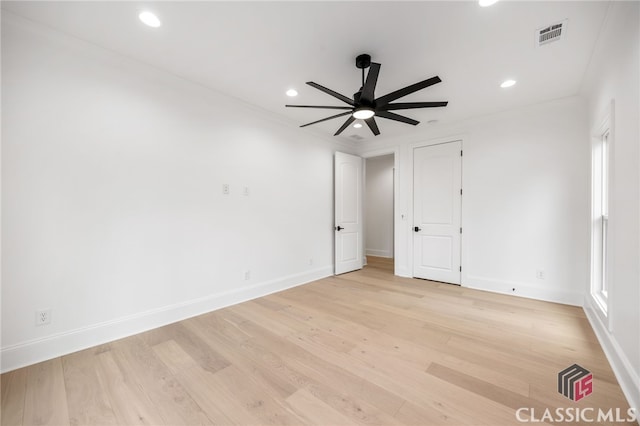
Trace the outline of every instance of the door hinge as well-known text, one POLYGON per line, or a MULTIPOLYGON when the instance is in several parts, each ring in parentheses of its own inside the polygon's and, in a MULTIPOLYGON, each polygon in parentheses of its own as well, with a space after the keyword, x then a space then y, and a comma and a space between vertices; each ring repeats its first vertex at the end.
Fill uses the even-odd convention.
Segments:
POLYGON ((462 158, 463 154, 463 150, 461 150, 461 154, 460 154, 462 158))
POLYGON ((460 273, 462 271, 462 267, 460 265, 459 269, 460 273))
POLYGON ((460 195, 464 194, 463 193, 462 187, 460 190, 460 195))
POLYGON ((460 230, 460 234, 462 234, 462 227, 460 227, 459 232, 460 230))

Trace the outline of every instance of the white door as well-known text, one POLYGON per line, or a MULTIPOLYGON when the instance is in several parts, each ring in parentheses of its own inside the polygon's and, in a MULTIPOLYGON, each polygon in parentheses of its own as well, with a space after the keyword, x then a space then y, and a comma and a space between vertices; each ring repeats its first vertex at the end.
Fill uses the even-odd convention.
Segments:
POLYGON ((461 268, 461 151, 461 141, 447 143, 414 149, 414 252, 413 273, 414 277, 456 284, 460 284, 461 268))
POLYGON ((336 152, 334 167, 335 201, 334 205, 335 213, 334 231, 335 237, 335 275, 363 268, 362 246, 363 248, 362 233, 362 158, 344 153, 336 152))

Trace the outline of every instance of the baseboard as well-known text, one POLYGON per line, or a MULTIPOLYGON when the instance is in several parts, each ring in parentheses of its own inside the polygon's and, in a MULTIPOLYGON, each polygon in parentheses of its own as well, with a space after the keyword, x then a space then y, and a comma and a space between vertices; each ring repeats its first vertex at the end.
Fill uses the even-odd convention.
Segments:
POLYGON ((633 369, 632 364, 620 347, 615 338, 607 329, 599 318, 588 300, 583 309, 593 329, 626 398, 630 406, 636 409, 637 414, 640 409, 640 377, 633 369))
POLYGON ((463 277, 462 286, 475 289, 516 296, 582 307, 584 303, 584 296, 582 293, 563 290, 548 289, 521 283, 506 281, 494 280, 482 277, 468 275, 463 277))
POLYGON ((217 294, 168 306, 113 320, 9 346, 0 351, 0 372, 6 372, 126 337, 229 306, 301 285, 329 276, 333 274, 333 266, 327 266, 313 270, 288 276, 217 294))
POLYGON ((365 249, 365 255, 370 256, 380 257, 387 258, 392 258, 393 256, 390 250, 385 250, 369 249, 365 249))

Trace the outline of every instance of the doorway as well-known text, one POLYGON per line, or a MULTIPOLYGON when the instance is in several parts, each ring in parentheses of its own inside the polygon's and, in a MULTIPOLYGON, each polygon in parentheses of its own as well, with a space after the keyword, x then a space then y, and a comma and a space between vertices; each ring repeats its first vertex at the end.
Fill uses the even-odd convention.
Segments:
POLYGON ((394 244, 395 239, 394 230, 395 219, 394 215, 395 161, 395 154, 386 154, 365 159, 364 170, 364 252, 367 264, 379 266, 385 266, 394 271, 394 259, 395 255, 394 244))

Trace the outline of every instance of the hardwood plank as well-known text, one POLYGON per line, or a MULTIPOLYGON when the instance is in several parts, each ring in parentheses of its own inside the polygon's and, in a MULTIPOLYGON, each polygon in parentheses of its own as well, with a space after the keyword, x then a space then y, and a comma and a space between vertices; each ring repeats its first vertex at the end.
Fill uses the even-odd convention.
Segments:
POLYGON ((286 401, 296 412, 300 417, 306 419, 307 424, 332 425, 338 426, 345 425, 349 425, 353 423, 351 419, 345 416, 313 395, 307 389, 303 388, 286 398, 286 401))
POLYGON ((55 359, 37 364, 27 369, 26 389, 23 424, 28 425, 53 425, 58 426, 70 424, 68 412, 67 397, 65 388, 61 358, 55 358, 55 359))
POLYGON ((1 388, 0 424, 5 425, 22 425, 23 421, 25 398, 26 394, 27 368, 23 368, 3 374, 0 379, 1 388))
POLYGON ((449 425, 458 426, 464 424, 461 419, 456 416, 450 416, 445 412, 432 409, 406 401, 393 416, 402 424, 407 425, 414 425, 418 426, 425 425, 449 425))
POLYGON ((140 385, 133 380, 129 374, 129 370, 126 365, 121 365, 121 360, 111 351, 107 351, 96 355, 98 359, 97 372, 99 379, 104 385, 107 393, 118 424, 135 425, 163 425, 165 424, 162 418, 157 412, 156 408, 153 403, 140 385))
POLYGON ((184 370, 196 367, 199 364, 188 354, 173 340, 168 340, 154 346, 152 348, 158 357, 166 366, 172 374, 176 374, 184 370))
POLYGON ((62 361, 68 402, 70 423, 74 425, 117 425, 118 423, 101 376, 97 373, 98 361, 96 348, 77 352, 63 357, 62 361))
POLYGON ((214 373, 232 364, 223 357, 213 348, 207 344, 188 330, 184 323, 180 322, 162 328, 167 330, 169 336, 179 344, 205 371, 209 371, 214 373))
MULTIPOLYGON (((193 331, 198 334, 210 344, 216 347, 220 353, 233 359, 235 366, 246 374, 250 376, 262 386, 277 394, 283 399, 294 393, 297 389, 307 383, 306 378, 301 375, 284 362, 278 354, 280 348, 273 349, 269 346, 264 347, 259 339, 246 340, 238 344, 227 336, 216 332, 210 329, 205 330, 200 326, 193 324, 193 331)), ((241 325, 244 330, 249 330, 247 321, 241 325)), ((271 339, 266 342, 271 344, 271 339)))
POLYGON ((432 363, 426 371, 429 374, 439 378, 455 385, 492 400, 515 410, 521 407, 534 407, 535 409, 544 411, 544 406, 536 401, 520 394, 515 393, 501 387, 436 363, 432 363))
POLYGON ((205 370, 198 366, 181 371, 176 375, 181 384, 193 398, 198 405, 215 424, 225 425, 240 424, 248 425, 259 424, 257 419, 251 416, 242 404, 233 398, 233 396, 224 391, 214 377, 216 374, 205 370))
POLYGON ((114 345, 112 350, 115 358, 126 373, 130 382, 135 384, 137 388, 153 406, 157 415, 162 418, 163 423, 169 425, 181 424, 198 425, 210 424, 211 421, 190 396, 171 372, 151 348, 142 341, 134 337, 125 342, 121 341, 114 345))
POLYGON ((308 388, 310 393, 330 407, 344 416, 348 417, 353 424, 374 425, 395 425, 400 423, 383 410, 374 406, 365 400, 361 398, 341 392, 339 389, 324 385, 313 385, 308 388))
POLYGON ((381 268, 390 272, 394 271, 393 270, 394 262, 394 258, 368 255, 366 257, 368 266, 374 266, 378 268, 381 268))
POLYGON ((299 424, 303 423, 303 419, 294 412, 277 394, 272 392, 267 388, 262 386, 249 375, 245 374, 235 366, 231 365, 213 376, 219 390, 227 395, 231 395, 233 399, 240 404, 257 420, 258 424, 281 425, 286 425, 299 424))

